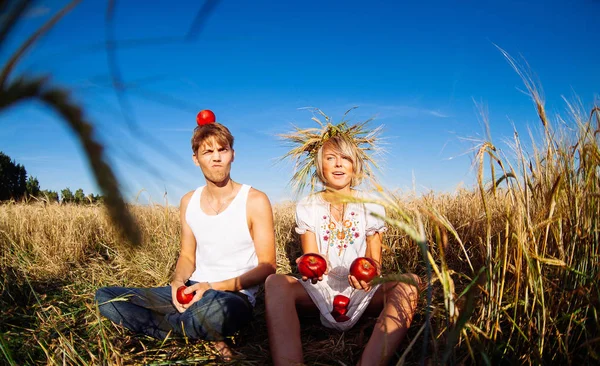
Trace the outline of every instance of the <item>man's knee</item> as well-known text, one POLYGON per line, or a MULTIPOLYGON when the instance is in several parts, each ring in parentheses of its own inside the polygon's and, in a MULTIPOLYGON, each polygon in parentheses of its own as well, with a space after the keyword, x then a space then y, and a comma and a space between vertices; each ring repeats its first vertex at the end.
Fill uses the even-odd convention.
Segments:
POLYGON ((97 305, 100 314, 114 322, 118 323, 122 320, 120 316, 116 305, 114 300, 115 296, 109 287, 104 287, 97 290, 95 296, 95 301, 97 305))
POLYGON ((203 298, 196 307, 186 310, 191 312, 188 325, 194 329, 194 333, 193 338, 200 338, 208 340, 221 340, 223 337, 232 335, 247 324, 252 319, 252 308, 236 295, 222 293, 222 292, 209 290, 204 294, 203 298))
POLYGON ((95 297, 95 301, 101 314, 108 317, 112 311, 115 307, 112 301, 115 297, 110 288, 106 287, 102 287, 96 291, 95 297))
POLYGON ((109 288, 103 287, 97 290, 95 294, 95 302, 100 305, 108 301, 112 298, 108 289, 109 288))

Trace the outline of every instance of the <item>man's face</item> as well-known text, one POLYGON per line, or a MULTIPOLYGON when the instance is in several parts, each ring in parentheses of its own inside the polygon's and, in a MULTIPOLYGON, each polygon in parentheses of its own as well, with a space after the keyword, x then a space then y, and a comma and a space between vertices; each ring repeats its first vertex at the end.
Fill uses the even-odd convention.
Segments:
POLYGON ((213 138, 209 138, 201 144, 193 158, 195 164, 200 167, 206 179, 214 183, 219 183, 225 181, 230 175, 231 164, 234 160, 234 150, 228 145, 222 146, 213 138))

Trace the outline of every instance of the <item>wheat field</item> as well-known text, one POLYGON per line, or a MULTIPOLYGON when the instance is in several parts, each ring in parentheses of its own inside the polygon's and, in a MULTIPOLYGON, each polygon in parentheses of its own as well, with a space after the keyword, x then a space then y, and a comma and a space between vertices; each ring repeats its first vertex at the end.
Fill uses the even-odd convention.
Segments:
MULTIPOLYGON (((599 247, 600 187, 600 108, 587 113, 573 107, 568 118, 550 122, 539 99, 535 101, 543 128, 531 151, 526 152, 516 136, 510 155, 484 140, 475 152, 478 183, 471 189, 461 189, 451 194, 410 195, 380 190, 381 202, 386 206, 389 230, 384 237, 384 281, 406 271, 418 274, 428 286, 421 292, 419 310, 394 362, 400 364, 513 364, 596 363, 600 361, 599 307, 600 301, 599 247), (552 124, 569 128, 553 129, 552 124)), ((172 338, 163 342, 136 336, 99 317, 93 298, 96 288, 107 285, 154 286, 168 284, 178 253, 180 232, 177 207, 128 205, 142 234, 141 245, 132 246, 122 240, 104 207, 14 202, 0 205, 0 309, 0 348, 4 364, 76 365, 93 364, 129 365, 217 364, 216 351, 208 343, 172 338)), ((305 362, 316 365, 355 364, 375 320, 364 318, 349 332, 342 333, 322 328, 317 319, 302 319, 305 362)), ((259 296, 253 323, 231 339, 236 356, 231 364, 261 365, 270 363, 263 299, 259 296)), ((295 273, 294 260, 301 251, 294 229, 294 203, 274 206, 278 273, 295 273)))

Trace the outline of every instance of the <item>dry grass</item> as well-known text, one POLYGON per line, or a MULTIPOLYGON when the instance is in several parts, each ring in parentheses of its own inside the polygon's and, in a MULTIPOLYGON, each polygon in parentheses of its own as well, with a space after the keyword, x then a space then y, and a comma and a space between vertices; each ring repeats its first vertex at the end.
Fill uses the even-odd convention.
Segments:
MULTIPOLYGON (((544 123, 544 141, 529 158, 519 150, 520 142, 515 140, 517 159, 504 158, 490 142, 482 144, 478 154, 481 167, 495 166, 494 177, 505 177, 497 184, 485 183, 481 174, 478 189, 458 191, 454 194, 431 194, 416 198, 384 195, 390 229, 386 235, 384 272, 392 275, 409 271, 431 280, 428 290, 423 292, 420 309, 397 357, 405 348, 410 351, 400 360, 414 365, 426 357, 430 363, 508 363, 529 364, 597 362, 599 293, 598 282, 600 195, 599 125, 596 108, 589 117, 573 113, 575 131, 550 131, 550 123, 544 123)), ((216 362, 214 350, 207 343, 175 338, 162 342, 133 335, 99 318, 93 302, 94 290, 103 285, 152 286, 167 284, 177 256, 179 231, 177 208, 157 206, 130 206, 142 234, 142 245, 134 248, 121 240, 103 207, 35 203, 2 205, 0 211, 0 265, 2 272, 0 303, 3 313, 0 322, 0 347, 8 364, 208 364, 216 362)), ((344 334, 322 328, 317 319, 303 319, 303 335, 307 364, 354 364, 368 338, 374 320, 369 317, 344 334)), ((254 322, 232 339, 239 354, 234 364, 262 365, 270 363, 263 300, 259 298, 254 322)), ((295 272, 294 260, 301 251, 294 229, 294 204, 283 204, 275 207, 278 272, 295 272)))
MULTIPOLYGON (((516 158, 508 159, 489 141, 482 143, 476 155, 480 173, 476 190, 461 190, 453 194, 431 194, 420 197, 397 197, 390 193, 383 194, 390 229, 385 237, 384 270, 390 277, 408 271, 417 273, 431 284, 423 293, 421 305, 401 350, 409 350, 399 361, 415 364, 426 358, 433 363, 507 363, 530 364, 598 362, 600 288, 599 283, 600 193, 599 108, 586 115, 572 111, 569 131, 552 131, 550 122, 544 119, 542 137, 530 155, 521 150, 518 138, 514 142, 516 158), (494 178, 485 183, 483 169, 489 169, 494 178)), ((179 235, 178 209, 159 206, 130 206, 142 236, 142 245, 133 247, 122 240, 103 207, 48 204, 6 204, 0 206, 0 269, 2 273, 0 289, 0 349, 8 364, 126 364, 215 363, 215 353, 209 344, 173 338, 163 342, 136 336, 99 318, 92 298, 96 289, 103 285, 152 286, 167 284, 177 256, 179 235)), ((302 320, 306 361, 310 364, 352 364, 356 361, 369 336, 374 320, 366 317, 351 331, 340 333, 322 328, 316 318, 302 320)), ((232 339, 239 354, 234 363, 260 365, 270 363, 263 300, 259 298, 254 322, 232 339)), ((283 204, 275 207, 278 272, 293 273, 300 246, 294 230, 294 204, 283 204)))

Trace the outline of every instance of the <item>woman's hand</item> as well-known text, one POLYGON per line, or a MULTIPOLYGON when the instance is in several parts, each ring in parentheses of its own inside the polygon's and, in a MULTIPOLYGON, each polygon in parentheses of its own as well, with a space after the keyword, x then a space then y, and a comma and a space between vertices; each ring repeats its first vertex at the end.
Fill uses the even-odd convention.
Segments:
POLYGON ((359 281, 356 277, 352 275, 348 275, 348 281, 350 286, 356 289, 367 291, 371 290, 371 284, 364 281, 359 281))
MULTIPOLYGON (((316 284, 318 281, 322 281, 323 280, 323 276, 319 276, 318 278, 312 278, 310 279, 312 284, 316 284)), ((301 279, 306 282, 307 280, 308 282, 309 278, 305 276, 302 276, 301 279)), ((327 274, 329 269, 328 266, 323 274, 327 274)), ((296 263, 297 265, 301 257, 298 257, 296 260, 296 263)))
MULTIPOLYGON (((348 281, 350 286, 356 289, 367 291, 368 291, 372 288, 371 283, 372 282, 366 282, 362 280, 359 281, 356 277, 350 274, 348 276, 348 281)), ((380 262, 375 261, 377 270, 377 275, 375 278, 379 277, 381 274, 381 267, 379 263, 380 262)))

